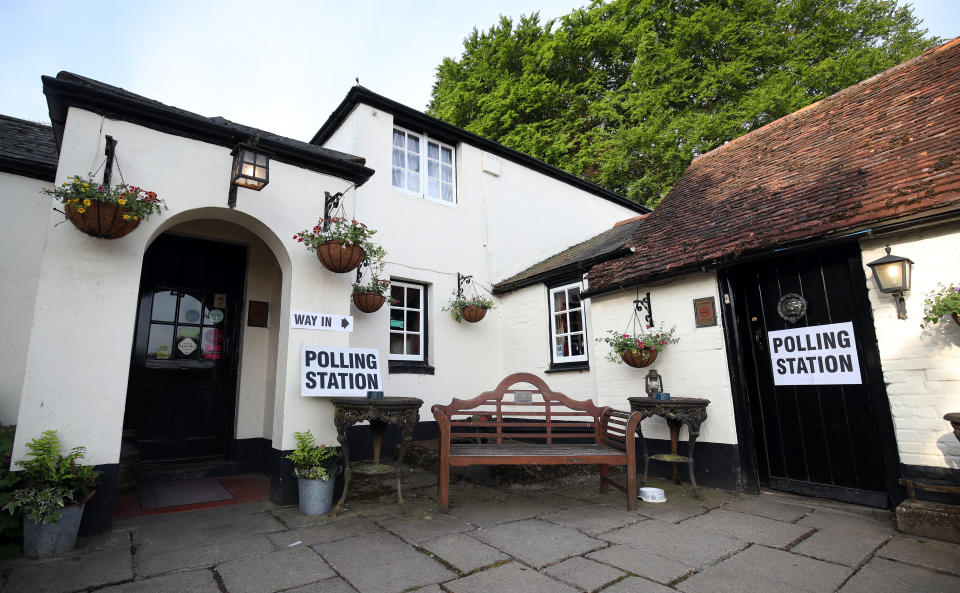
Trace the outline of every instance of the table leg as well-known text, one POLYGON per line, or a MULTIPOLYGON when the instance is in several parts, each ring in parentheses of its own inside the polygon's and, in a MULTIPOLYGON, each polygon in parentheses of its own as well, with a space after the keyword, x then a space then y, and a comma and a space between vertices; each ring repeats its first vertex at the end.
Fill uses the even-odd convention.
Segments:
POLYGON ((694 470, 694 447, 699 434, 700 422, 688 422, 687 425, 689 434, 688 439, 688 450, 687 454, 688 462, 688 469, 693 492, 696 499, 701 500, 702 496, 696 482, 694 470))
MULTIPOLYGON (((384 434, 387 428, 387 424, 380 420, 370 420, 370 426, 372 434, 373 456, 373 464, 379 464, 384 434)), ((380 492, 379 481, 379 474, 373 473, 373 482, 374 490, 378 497, 380 492)))
POLYGON ((339 431, 337 439, 340 444, 343 457, 344 469, 344 481, 343 490, 340 498, 330 513, 333 518, 341 511, 346 499, 349 487, 351 476, 351 467, 349 449, 345 432, 339 431))
MULTIPOLYGON (((678 443, 680 427, 682 423, 675 419, 668 418, 667 421, 670 431, 671 445, 671 453, 674 455, 678 455, 678 443)), ((679 485, 680 483, 678 463, 674 462, 673 464, 673 477, 674 483, 679 485)))
POLYGON ((642 433, 642 421, 644 418, 637 424, 637 435, 639 438, 641 448, 641 452, 644 463, 643 474, 641 484, 645 486, 647 482, 649 462, 649 457, 645 442, 645 439, 642 433))

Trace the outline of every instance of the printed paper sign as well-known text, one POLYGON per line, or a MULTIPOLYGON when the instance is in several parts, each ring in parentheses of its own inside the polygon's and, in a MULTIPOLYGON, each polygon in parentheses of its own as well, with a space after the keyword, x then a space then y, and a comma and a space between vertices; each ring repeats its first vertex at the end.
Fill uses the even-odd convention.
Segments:
POLYGON ((314 397, 364 395, 369 391, 377 391, 382 390, 378 349, 350 348, 303 345, 301 351, 301 395, 314 397))
POLYGON ((314 329, 332 331, 353 332, 353 317, 337 315, 297 311, 291 311, 290 327, 296 329, 314 329))
POLYGON ((815 385, 862 384, 861 376, 852 322, 845 322, 768 332, 768 342, 775 385, 815 385))

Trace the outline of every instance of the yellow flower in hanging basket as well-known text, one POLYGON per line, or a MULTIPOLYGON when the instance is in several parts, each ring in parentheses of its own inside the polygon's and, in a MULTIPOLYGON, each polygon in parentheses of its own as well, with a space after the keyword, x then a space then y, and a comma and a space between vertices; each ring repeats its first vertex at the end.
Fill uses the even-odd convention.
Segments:
POLYGON ((125 205, 127 201, 126 199, 120 198, 117 201, 117 203, 121 205, 125 205))
POLYGON ((83 201, 84 206, 90 206, 91 204, 91 200, 85 198, 83 201))
POLYGON ((83 214, 84 213, 86 209, 82 207, 78 207, 80 208, 77 208, 77 212, 81 214, 83 214))
POLYGON ((128 214, 124 214, 123 217, 124 220, 128 220, 130 219, 130 215, 128 214))

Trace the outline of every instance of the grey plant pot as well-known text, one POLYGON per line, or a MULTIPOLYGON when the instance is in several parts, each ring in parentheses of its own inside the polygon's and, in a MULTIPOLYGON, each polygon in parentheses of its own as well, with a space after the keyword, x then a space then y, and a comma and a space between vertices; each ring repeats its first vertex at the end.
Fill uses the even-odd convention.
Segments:
POLYGON ((63 508, 60 520, 54 524, 39 524, 27 517, 23 517, 24 547, 24 555, 29 558, 47 558, 59 555, 70 551, 75 545, 85 503, 74 505, 63 508))
POLYGON ((327 513, 331 510, 334 489, 335 479, 331 478, 325 481, 321 480, 308 479, 300 477, 298 479, 299 501, 299 509, 302 514, 309 515, 322 515, 327 513))

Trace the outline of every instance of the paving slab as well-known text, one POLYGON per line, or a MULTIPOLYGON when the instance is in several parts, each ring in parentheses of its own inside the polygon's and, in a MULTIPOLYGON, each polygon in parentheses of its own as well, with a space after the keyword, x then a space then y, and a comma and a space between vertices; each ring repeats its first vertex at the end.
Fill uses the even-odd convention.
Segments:
POLYGON ((638 506, 636 513, 644 517, 655 519, 666 522, 674 523, 678 523, 709 512, 711 508, 702 505, 697 501, 693 500, 685 501, 673 501, 668 499, 668 501, 661 503, 650 503, 642 501, 638 501, 638 506))
POLYGON ((824 531, 843 532, 849 535, 858 536, 864 534, 882 534, 893 535, 896 530, 895 520, 891 517, 881 519, 865 515, 825 509, 816 509, 813 513, 801 519, 797 524, 818 529, 824 531))
POLYGON ((854 536, 836 531, 818 531, 789 550, 791 552, 852 567, 856 567, 863 563, 876 549, 889 539, 889 535, 881 533, 866 533, 859 536, 854 536))
POLYGON ((684 524, 692 528, 723 535, 744 541, 760 544, 771 547, 783 548, 795 542, 802 537, 812 532, 813 528, 806 526, 801 526, 758 516, 751 515, 720 509, 714 509, 706 514, 689 519, 684 524))
POLYGON ((129 551, 120 551, 113 549, 61 559, 40 562, 18 561, 13 567, 3 589, 4 593, 62 593, 111 584, 133 579, 132 559, 129 551))
POLYGON ((268 593, 311 583, 336 576, 335 572, 310 548, 299 547, 280 551, 241 560, 237 560, 220 564, 216 569, 222 580, 227 591, 231 593, 268 593))
POLYGON ((294 547, 293 544, 308 546, 316 544, 329 542, 365 534, 382 531, 372 520, 364 518, 343 518, 321 524, 312 525, 266 535, 278 548, 294 547))
POLYGON ((483 567, 508 560, 510 557, 496 549, 481 542, 465 534, 457 533, 443 536, 423 543, 422 547, 463 573, 468 573, 483 567))
POLYGON ((395 536, 384 532, 317 545, 313 547, 333 568, 355 588, 364 593, 399 593, 414 587, 420 587, 456 578, 456 574, 425 554, 418 551, 395 536))
POLYGON ((572 529, 537 519, 528 519, 474 531, 470 535, 522 561, 538 568, 572 556, 583 554, 606 545, 604 542, 592 538, 572 529))
POLYGON ((554 565, 546 567, 542 572, 556 579, 586 591, 594 591, 605 585, 623 577, 625 573, 618 569, 581 557, 574 557, 554 565))
POLYGON ((344 580, 342 578, 336 577, 307 585, 284 591, 284 593, 357 593, 357 591, 344 580))
POLYGON ((128 549, 132 543, 132 533, 124 529, 116 529, 108 533, 89 536, 79 537, 75 548, 71 555, 76 554, 85 554, 96 551, 123 549, 128 549))
POLYGON ((192 512, 190 522, 162 522, 148 529, 139 528, 133 530, 133 541, 137 546, 150 545, 157 549, 175 549, 183 547, 185 541, 195 545, 239 540, 259 534, 275 532, 286 530, 285 526, 269 513, 226 514, 222 513, 198 514, 192 512))
POLYGON ((907 535, 897 534, 892 540, 877 551, 876 556, 910 564, 916 565, 960 576, 960 545, 953 543, 907 535))
POLYGON ((675 524, 654 520, 643 522, 599 536, 608 541, 621 544, 679 562, 694 568, 702 568, 736 552, 747 546, 743 541, 715 533, 704 532, 685 523, 675 524))
POLYGON ((739 499, 722 506, 723 509, 776 520, 791 523, 795 522, 814 511, 813 507, 798 506, 793 504, 787 504, 778 500, 772 495, 760 494, 762 495, 746 495, 739 499))
POLYGON ((943 593, 960 591, 960 577, 937 573, 921 567, 912 566, 882 558, 873 558, 856 573, 838 592, 843 593, 943 593))
POLYGON ((213 571, 208 569, 201 569, 187 572, 179 572, 138 580, 125 584, 98 589, 96 593, 221 593, 213 571))
POLYGON ((564 505, 554 504, 540 497, 529 497, 517 498, 500 493, 490 498, 458 500, 451 494, 449 514, 466 521, 477 527, 490 527, 504 523, 531 518, 538 515, 557 511, 573 505, 571 501, 565 501, 564 505))
POLYGON ((470 575, 451 582, 444 583, 444 588, 452 593, 580 593, 577 589, 535 571, 516 562, 506 564, 474 573, 470 575))
POLYGON ((715 593, 720 590, 725 593, 790 592, 821 593, 827 591, 835 591, 853 571, 849 568, 762 546, 755 545, 678 583, 677 588, 688 593, 715 593))
POLYGON ((178 548, 163 546, 158 547, 148 544, 138 547, 135 559, 135 569, 138 577, 146 577, 180 569, 204 567, 233 560, 242 560, 273 552, 275 548, 265 535, 257 534, 241 539, 232 539, 221 542, 215 542, 198 545, 189 544, 178 548))
POLYGON ((408 518, 396 518, 378 521, 379 526, 407 541, 418 544, 447 534, 471 531, 476 527, 461 519, 447 514, 437 513, 439 514, 408 518))
POLYGON ((639 577, 630 577, 618 582, 603 590, 603 593, 675 593, 676 590, 639 577))
POLYGON ((611 565, 651 580, 666 584, 692 572, 694 568, 671 558, 667 558, 645 551, 618 544, 586 555, 588 558, 611 565))
POLYGON ((594 536, 647 519, 624 509, 598 505, 580 506, 568 510, 545 514, 538 518, 575 529, 589 535, 594 536))

